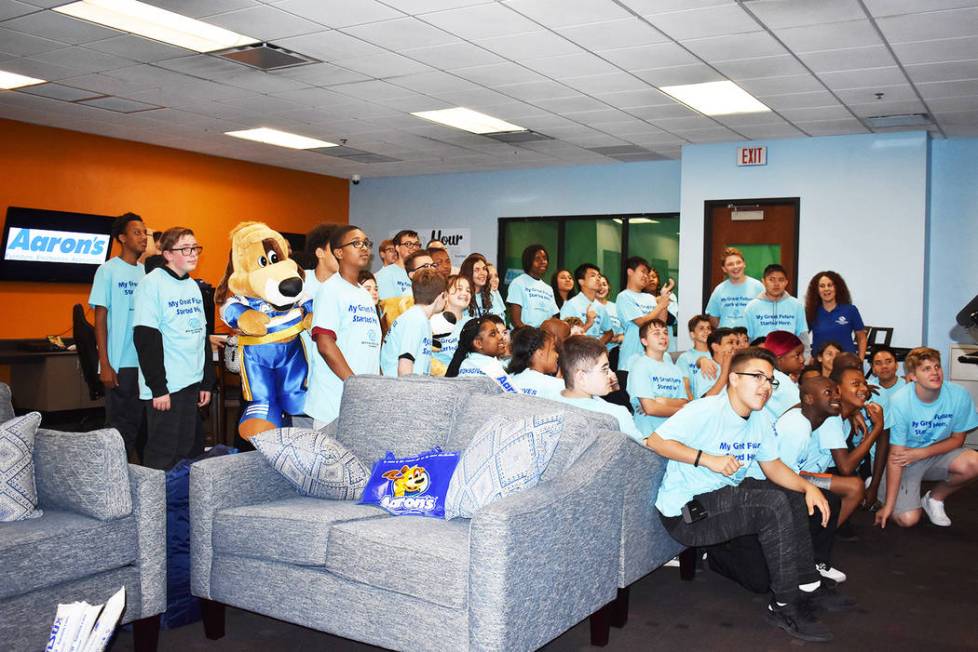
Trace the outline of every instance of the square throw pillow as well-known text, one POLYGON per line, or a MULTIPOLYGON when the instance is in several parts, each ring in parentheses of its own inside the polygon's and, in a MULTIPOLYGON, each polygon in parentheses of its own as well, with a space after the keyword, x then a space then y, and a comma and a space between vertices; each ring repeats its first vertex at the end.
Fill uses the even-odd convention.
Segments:
POLYGON ((334 438, 320 431, 302 428, 279 428, 262 433, 252 438, 251 442, 270 464, 305 496, 338 500, 355 500, 360 498, 370 473, 357 457, 334 438))
POLYGON ((34 412, 29 414, 9 420, 0 425, 0 522, 7 522, 39 517, 44 513, 36 507, 38 500, 34 474, 33 455, 36 431, 41 421, 41 413, 34 412))
POLYGON ((481 508, 499 499, 524 489, 535 486, 552 458, 564 427, 564 412, 551 415, 533 416, 515 420, 496 416, 482 426, 462 454, 450 485, 446 500, 446 519, 461 517, 470 518, 481 508))

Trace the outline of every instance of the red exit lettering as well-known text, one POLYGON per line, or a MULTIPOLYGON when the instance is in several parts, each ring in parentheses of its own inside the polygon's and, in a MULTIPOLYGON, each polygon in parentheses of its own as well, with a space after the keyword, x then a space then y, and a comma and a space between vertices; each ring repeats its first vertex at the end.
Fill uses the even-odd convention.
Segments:
POLYGON ((766 147, 760 146, 758 147, 742 147, 738 148, 738 159, 737 164, 740 166, 749 166, 766 165, 766 147))

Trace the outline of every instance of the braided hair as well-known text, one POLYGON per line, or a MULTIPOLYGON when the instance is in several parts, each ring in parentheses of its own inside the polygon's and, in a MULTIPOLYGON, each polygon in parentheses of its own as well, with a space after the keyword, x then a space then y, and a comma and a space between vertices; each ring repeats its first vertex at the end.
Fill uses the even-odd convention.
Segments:
POLYGON ((543 347, 548 339, 553 337, 548 333, 538 328, 530 326, 524 326, 514 331, 511 336, 510 344, 512 353, 511 359, 506 371, 513 375, 521 373, 530 367, 531 359, 535 352, 543 347))
POLYGON ((473 342, 479 335, 484 324, 493 322, 486 316, 468 319, 463 326, 460 332, 457 348, 447 369, 445 376, 447 378, 453 378, 458 376, 459 370, 466 357, 473 351, 473 342))

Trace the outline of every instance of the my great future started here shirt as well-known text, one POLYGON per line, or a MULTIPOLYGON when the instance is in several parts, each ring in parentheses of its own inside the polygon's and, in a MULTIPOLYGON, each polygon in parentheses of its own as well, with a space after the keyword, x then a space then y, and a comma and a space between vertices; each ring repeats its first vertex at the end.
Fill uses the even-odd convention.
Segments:
POLYGON ((645 316, 655 308, 657 302, 655 296, 647 293, 625 289, 618 294, 615 302, 618 316, 624 329, 624 336, 619 355, 619 363, 618 368, 623 371, 629 371, 632 363, 637 356, 644 355, 644 350, 640 340, 639 333, 640 327, 633 322, 637 318, 645 316))
POLYGON ((705 311, 709 315, 717 317, 719 321, 719 327, 729 327, 746 326, 744 312, 748 303, 764 292, 764 288, 760 281, 746 275, 744 282, 735 285, 728 278, 716 286, 711 295, 705 311))
POLYGON ((134 297, 136 288, 145 274, 143 264, 130 265, 119 257, 115 257, 99 266, 95 275, 88 302, 93 307, 104 307, 107 311, 107 356, 113 369, 134 368, 139 365, 133 341, 134 297))
MULTIPOLYGON (((313 326, 314 338, 321 331, 330 331, 336 338, 336 344, 354 374, 378 374, 380 365, 381 331, 376 309, 368 292, 357 285, 350 284, 337 272, 317 290, 313 306, 313 326)), ((312 374, 306 398, 305 413, 320 421, 331 422, 338 416, 343 382, 327 365, 312 365, 312 374)), ((321 355, 315 349, 313 355, 321 355)))
POLYGON ((657 428, 656 433, 664 439, 677 441, 693 449, 702 450, 704 454, 721 456, 732 455, 743 465, 732 476, 724 476, 705 467, 669 460, 655 505, 663 515, 669 517, 679 516, 684 505, 695 496, 717 490, 727 486, 737 486, 747 477, 749 468, 758 462, 778 459, 777 445, 770 417, 763 410, 751 413, 746 419, 734 412, 727 395, 707 397, 691 402, 657 428))
POLYGON ((405 269, 396 264, 391 264, 383 267, 374 275, 377 282, 379 299, 385 299, 398 297, 411 294, 412 284, 405 269))
POLYGON ((605 332, 613 330, 611 320, 606 307, 597 300, 590 300, 582 292, 564 302, 560 310, 560 318, 576 317, 587 323, 587 312, 589 308, 595 312, 595 318, 591 326, 585 334, 591 337, 600 338, 605 332))
POLYGON ((398 377, 398 360, 409 357, 414 363, 412 374, 417 375, 428 375, 432 353, 432 332, 430 322, 421 306, 415 305, 398 317, 392 325, 384 340, 381 352, 381 370, 384 376, 398 377))
POLYGON ((520 320, 526 325, 539 327, 541 323, 559 312, 551 286, 539 279, 535 279, 528 274, 524 273, 512 281, 507 291, 506 303, 515 304, 521 306, 520 320))
POLYGON ((627 381, 627 391, 633 407, 635 426, 647 437, 668 418, 645 414, 641 406, 640 399, 669 398, 687 398, 683 377, 679 369, 666 354, 663 360, 656 360, 646 355, 639 356, 632 361, 627 381))
POLYGON ((786 331, 798 336, 807 331, 808 327, 804 306, 796 298, 786 294, 778 301, 772 301, 763 294, 748 303, 744 311, 744 318, 750 340, 765 336, 775 330, 786 331))
POLYGON ((889 402, 890 414, 885 418, 890 427, 890 444, 894 445, 915 448, 924 448, 945 439, 954 433, 970 431, 978 426, 978 417, 974 402, 968 392, 962 386, 948 382, 944 382, 937 399, 930 403, 925 403, 916 394, 916 383, 908 383, 899 391, 891 396, 889 402))
MULTIPOLYGON (((143 278, 135 290, 133 327, 144 326, 159 331, 162 338, 164 367, 167 391, 173 393, 203 380, 204 355, 206 332, 206 321, 201 293, 196 281, 189 277, 177 278, 163 268, 157 268, 143 278)), ((146 383, 143 371, 140 367, 139 376, 140 398, 146 400, 153 398, 153 393, 146 383)))

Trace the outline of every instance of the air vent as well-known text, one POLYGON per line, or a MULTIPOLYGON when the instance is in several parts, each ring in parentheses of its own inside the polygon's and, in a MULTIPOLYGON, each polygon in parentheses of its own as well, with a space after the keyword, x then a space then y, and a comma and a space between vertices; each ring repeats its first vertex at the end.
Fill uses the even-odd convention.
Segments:
POLYGON ((875 116, 865 118, 865 123, 869 126, 876 129, 891 128, 916 127, 925 127, 930 126, 934 123, 928 113, 915 113, 913 114, 903 114, 875 116))
POLYGON ((365 164, 378 163, 398 162, 400 159, 343 146, 319 148, 305 150, 346 160, 365 164))
POLYGON ((608 146, 588 148, 588 150, 619 161, 627 162, 644 161, 665 160, 668 158, 650 150, 634 145, 623 145, 621 146, 608 146))
POLYGON ((504 143, 513 144, 520 144, 529 142, 551 140, 553 138, 530 130, 525 131, 511 132, 504 132, 485 134, 482 135, 504 143))
POLYGON ((261 70, 268 71, 284 69, 321 62, 315 59, 266 42, 218 52, 217 56, 261 70))

